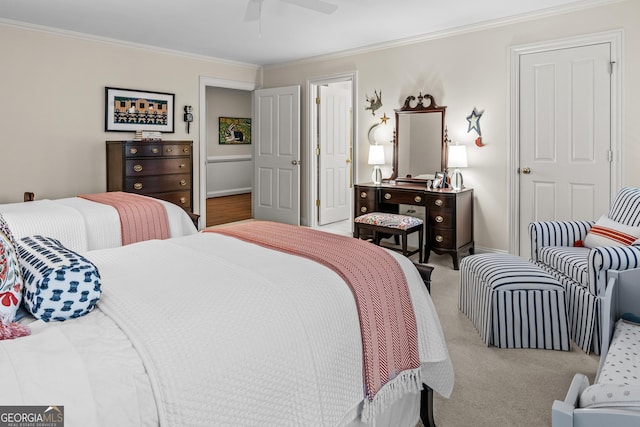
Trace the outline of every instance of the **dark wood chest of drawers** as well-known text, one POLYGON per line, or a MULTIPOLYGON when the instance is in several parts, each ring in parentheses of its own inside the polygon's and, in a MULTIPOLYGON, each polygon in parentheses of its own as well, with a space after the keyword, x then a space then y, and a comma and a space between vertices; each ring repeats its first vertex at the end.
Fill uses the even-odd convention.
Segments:
POLYGON ((459 255, 466 252, 474 253, 473 228, 473 189, 464 189, 459 191, 445 190, 429 190, 424 186, 412 184, 384 184, 376 185, 367 183, 355 185, 354 212, 355 217, 371 212, 398 212, 398 206, 404 204, 424 207, 426 217, 425 230, 425 248, 424 262, 428 262, 430 251, 440 254, 448 254, 452 256, 454 268, 457 270, 459 266, 459 255))
POLYGON ((145 195, 168 201, 180 206, 190 213, 192 212, 193 159, 192 154, 192 141, 158 141, 154 142, 140 141, 106 141, 107 161, 107 191, 121 191, 145 195))

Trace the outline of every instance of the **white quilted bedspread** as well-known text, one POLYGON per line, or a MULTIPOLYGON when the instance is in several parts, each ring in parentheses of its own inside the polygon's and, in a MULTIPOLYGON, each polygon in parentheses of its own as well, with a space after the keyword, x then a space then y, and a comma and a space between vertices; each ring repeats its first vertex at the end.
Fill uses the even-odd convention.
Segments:
MULTIPOLYGON (((144 242, 119 248, 91 252, 89 257, 99 268, 104 283, 100 309, 113 319, 128 336, 141 357, 151 380, 161 424, 166 426, 199 425, 285 426, 344 425, 356 418, 363 399, 362 358, 360 332, 354 301, 349 289, 334 272, 312 261, 266 249, 212 233, 200 233, 177 239, 144 242)), ((398 261, 412 272, 407 277, 417 316, 423 379, 439 393, 448 396, 453 388, 453 372, 436 312, 417 273, 408 260, 398 255, 398 261)))

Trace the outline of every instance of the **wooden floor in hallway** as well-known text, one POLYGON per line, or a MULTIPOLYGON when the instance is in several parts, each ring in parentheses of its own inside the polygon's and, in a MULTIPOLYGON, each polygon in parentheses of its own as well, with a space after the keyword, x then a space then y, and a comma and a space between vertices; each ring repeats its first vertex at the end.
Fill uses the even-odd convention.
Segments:
POLYGON ((252 218, 251 201, 252 193, 244 193, 244 194, 216 197, 207 199, 206 214, 206 226, 208 227, 252 218))

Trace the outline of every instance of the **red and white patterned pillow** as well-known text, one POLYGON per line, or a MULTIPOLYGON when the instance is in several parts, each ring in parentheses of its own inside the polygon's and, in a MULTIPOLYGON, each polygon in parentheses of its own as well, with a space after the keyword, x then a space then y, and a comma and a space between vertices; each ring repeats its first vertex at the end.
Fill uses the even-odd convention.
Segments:
POLYGON ((627 226, 616 222, 603 215, 589 231, 584 241, 584 246, 591 248, 602 246, 629 246, 634 244, 640 237, 640 227, 627 226))
POLYGON ((22 299, 23 282, 14 239, 12 234, 7 224, 0 213, 0 340, 14 338, 30 334, 28 328, 12 323, 15 318, 18 309, 22 299))

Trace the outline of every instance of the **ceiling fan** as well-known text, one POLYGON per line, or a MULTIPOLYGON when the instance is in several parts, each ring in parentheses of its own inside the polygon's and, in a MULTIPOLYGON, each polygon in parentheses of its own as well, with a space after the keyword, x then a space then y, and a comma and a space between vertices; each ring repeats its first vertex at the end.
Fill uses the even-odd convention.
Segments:
MULTIPOLYGON (((331 14, 336 11, 338 6, 334 4, 321 0, 280 0, 280 1, 318 12, 327 14, 331 14)), ((261 16, 262 5, 264 0, 249 0, 245 14, 244 21, 252 21, 259 20, 261 16)))

